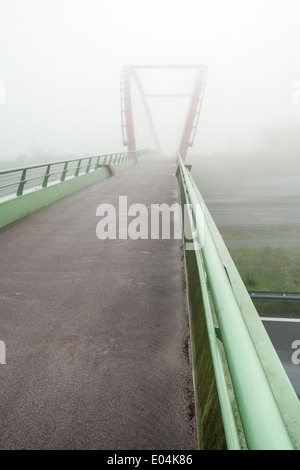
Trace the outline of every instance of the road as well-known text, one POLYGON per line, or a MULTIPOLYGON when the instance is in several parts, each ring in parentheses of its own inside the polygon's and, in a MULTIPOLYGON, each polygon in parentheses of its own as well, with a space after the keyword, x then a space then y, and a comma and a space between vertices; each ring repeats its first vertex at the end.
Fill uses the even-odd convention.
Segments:
POLYGON ((269 198, 263 197, 235 198, 228 199, 224 198, 209 198, 205 199, 208 208, 218 227, 232 226, 273 226, 300 225, 300 196, 287 196, 282 198, 276 197, 269 198))
POLYGON ((139 164, 63 199, 0 231, 1 281, 1 315, 0 338, 6 344, 6 364, 0 366, 0 449, 197 449, 193 407, 192 374, 188 351, 189 331, 181 240, 135 240, 129 239, 99 240, 96 235, 97 218, 96 209, 102 203, 118 204, 119 195, 128 195, 128 204, 173 203, 178 201, 178 184, 174 175, 176 162, 153 157, 141 159, 139 164))
POLYGON ((298 396, 300 399, 300 323, 300 319, 275 318, 261 317, 264 325, 281 361, 298 396))
MULTIPOLYGON (((290 177, 245 179, 236 190, 233 186, 226 190, 231 193, 229 197, 215 197, 209 196, 204 199, 219 229, 223 227, 284 226, 300 226, 300 177, 290 177)), ((262 318, 265 327, 281 361, 299 398, 300 398, 300 364, 294 364, 292 359, 298 351, 291 347, 294 341, 300 340, 300 319, 293 320, 285 318, 278 319, 270 318, 262 318)), ((232 240, 226 240, 226 246, 232 246, 300 246, 300 238, 265 239, 232 240)), ((300 358, 300 345, 298 358, 300 358)), ((218 189, 222 188, 221 184, 218 189)))
POLYGON ((262 239, 256 238, 258 239, 243 239, 225 240, 225 242, 228 247, 237 246, 261 247, 267 247, 265 246, 274 247, 286 246, 293 247, 300 247, 300 238, 260 238, 262 239))

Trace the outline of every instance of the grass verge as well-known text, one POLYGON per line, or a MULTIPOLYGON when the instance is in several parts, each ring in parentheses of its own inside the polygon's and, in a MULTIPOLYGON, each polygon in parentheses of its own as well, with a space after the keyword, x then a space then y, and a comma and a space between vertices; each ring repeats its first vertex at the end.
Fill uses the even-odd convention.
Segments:
MULTIPOLYGON (((247 290, 277 292, 300 292, 300 247, 290 247, 286 246, 280 247, 264 247, 234 246, 228 248, 233 259, 247 289, 247 290)), ((300 317, 300 303, 264 302, 255 302, 256 307, 260 315, 289 316, 295 316, 300 317)))

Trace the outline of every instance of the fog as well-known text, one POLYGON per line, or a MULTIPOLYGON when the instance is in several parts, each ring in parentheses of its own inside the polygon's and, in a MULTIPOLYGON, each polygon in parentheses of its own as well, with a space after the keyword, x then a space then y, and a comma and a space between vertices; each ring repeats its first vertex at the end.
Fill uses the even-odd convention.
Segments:
MULTIPOLYGON (((300 103, 300 2, 296 0, 14 0, 0 0, 0 129, 0 160, 6 167, 36 156, 41 159, 65 156, 94 155, 123 150, 120 113, 120 77, 122 66, 129 64, 206 64, 208 68, 207 83, 192 154, 198 154, 270 151, 297 154, 300 149, 299 133, 300 103)), ((166 153, 176 148, 185 117, 187 104, 183 100, 161 99, 148 99, 166 153)), ((175 83, 157 75, 155 79, 145 75, 140 77, 145 89, 171 90, 175 83)), ((177 83, 180 91, 181 79, 177 83)))

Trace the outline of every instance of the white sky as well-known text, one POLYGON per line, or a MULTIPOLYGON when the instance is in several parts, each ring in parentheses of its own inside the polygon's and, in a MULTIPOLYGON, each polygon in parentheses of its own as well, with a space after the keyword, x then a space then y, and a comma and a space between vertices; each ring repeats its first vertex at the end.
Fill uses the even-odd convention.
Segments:
POLYGON ((120 115, 120 75, 122 67, 127 64, 208 64, 208 80, 196 138, 194 151, 206 152, 252 150, 261 129, 274 125, 299 123, 300 105, 293 103, 293 84, 300 79, 300 0, 44 0, 0 0, 0 75, 2 95, 5 83, 5 104, 0 104, 0 160, 15 159, 22 152, 30 155, 32 144, 46 151, 52 149, 59 154, 97 154, 122 150, 120 115))

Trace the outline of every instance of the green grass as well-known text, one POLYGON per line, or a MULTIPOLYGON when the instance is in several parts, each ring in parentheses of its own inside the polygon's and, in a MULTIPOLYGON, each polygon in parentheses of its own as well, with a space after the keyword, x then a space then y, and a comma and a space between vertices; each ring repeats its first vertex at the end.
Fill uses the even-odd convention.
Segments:
MULTIPOLYGON (((229 248, 230 253, 242 278, 247 290, 278 292, 300 292, 300 247, 264 247, 234 246, 229 248)), ((291 316, 295 315, 300 316, 300 303, 287 303, 255 302, 255 306, 260 314, 288 315, 291 316)))

